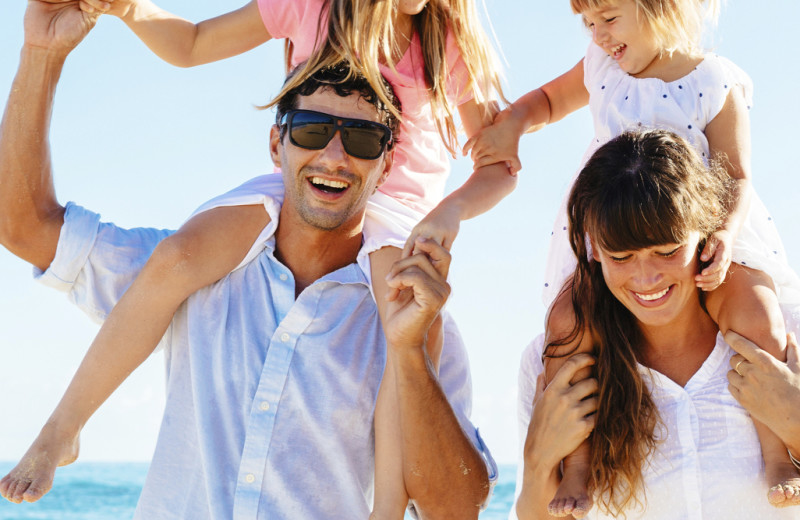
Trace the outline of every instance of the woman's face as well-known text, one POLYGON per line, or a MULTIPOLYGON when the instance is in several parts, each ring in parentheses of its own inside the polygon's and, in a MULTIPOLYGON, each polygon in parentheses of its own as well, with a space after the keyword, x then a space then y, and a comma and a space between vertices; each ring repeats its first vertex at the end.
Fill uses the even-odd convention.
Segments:
POLYGON ((600 262, 605 281, 613 295, 644 325, 658 326, 667 325, 678 319, 689 303, 696 302, 698 298, 694 278, 698 271, 697 249, 699 240, 699 233, 693 231, 686 242, 681 244, 666 244, 633 251, 611 252, 593 246, 593 253, 596 260, 600 262))

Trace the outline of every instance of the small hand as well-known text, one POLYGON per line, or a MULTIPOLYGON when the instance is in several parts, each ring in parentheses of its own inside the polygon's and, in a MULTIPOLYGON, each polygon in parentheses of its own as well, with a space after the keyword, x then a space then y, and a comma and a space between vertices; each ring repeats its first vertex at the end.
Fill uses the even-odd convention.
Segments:
POLYGON ((424 344, 428 330, 449 296, 450 288, 447 279, 451 258, 450 253, 435 241, 423 238, 417 238, 414 255, 400 260, 394 264, 386 278, 390 291, 387 304, 385 329, 388 345, 396 347, 418 346, 424 344))
POLYGON ((432 240, 443 247, 449 252, 459 231, 461 219, 457 210, 443 202, 433 210, 415 226, 405 244, 401 258, 407 258, 416 253, 416 247, 417 239, 421 237, 432 240))
POLYGON ((598 391, 597 379, 588 378, 570 386, 570 382, 581 369, 592 365, 596 362, 591 355, 582 353, 570 357, 558 371, 549 385, 544 389, 544 376, 540 375, 537 381, 537 390, 533 406, 533 412, 525 443, 524 455, 529 461, 533 456, 541 459, 546 458, 545 464, 555 467, 561 460, 576 449, 589 435, 596 424, 597 397, 593 395, 598 391))
POLYGON ((726 230, 718 230, 710 236, 701 254, 701 261, 705 262, 713 258, 712 263, 703 269, 700 274, 696 275, 695 279, 697 287, 705 291, 711 291, 717 288, 725 279, 729 268, 731 264, 731 255, 733 238, 730 232, 726 230))
POLYGON ((514 118, 510 106, 498 114, 492 125, 484 128, 469 139, 463 147, 462 152, 465 157, 469 152, 474 162, 474 170, 493 164, 504 162, 509 169, 510 173, 516 175, 521 169, 521 162, 518 155, 519 140, 524 130, 514 118))

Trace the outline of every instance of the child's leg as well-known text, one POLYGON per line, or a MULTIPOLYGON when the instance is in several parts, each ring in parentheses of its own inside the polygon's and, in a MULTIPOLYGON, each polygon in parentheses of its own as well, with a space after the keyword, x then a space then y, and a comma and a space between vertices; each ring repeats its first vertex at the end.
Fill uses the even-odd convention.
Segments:
MULTIPOLYGON (((554 497, 548 506, 548 512, 551 516, 582 518, 587 515, 593 504, 593 499, 588 495, 587 484, 591 453, 588 441, 584 441, 579 447, 562 461, 562 479, 554 497)), ((553 340, 565 337, 572 331, 575 320, 569 293, 561 292, 549 310, 546 322, 546 344, 553 340)), ((544 358, 546 382, 549 382, 572 354, 584 352, 593 353, 591 334, 583 330, 583 334, 568 344, 553 348, 547 352, 548 356, 544 358), (554 355, 564 357, 549 357, 554 355)), ((572 385, 591 376, 591 369, 587 368, 578 372, 571 382, 572 385)))
POLYGON ((217 207, 192 218, 176 233, 160 243, 136 279, 111 312, 90 347, 62 399, 37 438, 19 463, 0 483, 0 493, 11 502, 35 501, 49 491, 56 467, 72 463, 78 456, 80 430, 89 418, 127 376, 151 354, 165 332, 177 308, 193 292, 223 277, 238 265, 270 218, 262 206, 217 207))
MULTIPOLYGON (((409 500, 405 486, 403 468, 402 448, 397 402, 395 373, 389 357, 387 362, 377 398, 374 423, 375 433, 375 489, 373 510, 370 519, 402 519, 409 500)), ((394 247, 385 247, 370 254, 372 285, 382 323, 385 317, 387 289, 385 278, 394 263, 400 259, 402 250, 394 247)), ((442 324, 441 317, 437 317, 428 334, 427 343, 428 354, 437 371, 442 347, 442 324)))
MULTIPOLYGON (((747 338, 778 359, 786 361, 786 337, 784 320, 778 302, 771 278, 764 273, 733 263, 726 281, 715 290, 706 295, 706 306, 710 315, 716 322, 723 333, 732 330, 747 338)), ((780 507, 792 505, 800 505, 800 498, 787 500, 783 490, 789 491, 789 496, 794 497, 792 490, 800 487, 800 476, 789 460, 786 448, 782 441, 762 423, 754 421, 759 437, 763 454, 767 481, 770 486, 768 497, 771 504, 780 507)))

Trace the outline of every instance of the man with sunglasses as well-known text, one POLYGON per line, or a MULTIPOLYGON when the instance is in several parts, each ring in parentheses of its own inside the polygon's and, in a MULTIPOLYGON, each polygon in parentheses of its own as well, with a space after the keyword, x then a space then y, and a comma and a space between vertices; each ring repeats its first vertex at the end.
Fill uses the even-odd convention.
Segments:
MULTIPOLYGON (((486 500, 494 464, 469 419, 470 387, 465 351, 451 320, 445 319, 445 341, 438 378, 423 348, 427 330, 448 296, 449 253, 435 243, 419 241, 421 253, 397 264, 390 282, 402 292, 389 306, 385 337, 363 268, 357 265, 367 198, 386 177, 391 166, 392 119, 362 78, 333 86, 325 75, 305 81, 287 101, 271 131, 270 150, 274 162, 282 168, 285 190, 283 204, 268 208, 271 219, 266 247, 254 259, 219 282, 195 293, 178 310, 162 342, 167 365, 167 401, 157 445, 135 518, 206 518, 267 519, 368 518, 371 498, 374 457, 372 414, 386 356, 395 356, 406 483, 414 507, 426 518, 477 518, 479 505, 486 500), (340 191, 330 171, 345 178, 348 188, 340 191)), ((105 317, 167 231, 148 229, 125 230, 99 220, 99 216, 70 202, 65 208, 56 202, 47 139, 55 89, 66 57, 92 28, 96 18, 80 11, 77 0, 58 2, 31 0, 25 17, 25 42, 0 133, 0 243, 36 267, 41 282, 62 289, 86 312, 105 317)), ((246 186, 255 189, 263 178, 246 186)))

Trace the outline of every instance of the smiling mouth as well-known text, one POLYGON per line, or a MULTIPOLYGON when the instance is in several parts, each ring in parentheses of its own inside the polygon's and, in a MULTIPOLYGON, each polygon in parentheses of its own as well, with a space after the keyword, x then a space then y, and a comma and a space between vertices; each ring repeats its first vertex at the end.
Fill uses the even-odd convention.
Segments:
POLYGON ((644 301, 655 301, 660 299, 664 297, 670 290, 672 286, 670 286, 663 290, 655 293, 646 294, 635 292, 636 297, 644 301))
POLYGON ((348 182, 320 178, 322 177, 313 176, 308 179, 313 186, 319 190, 327 193, 336 194, 341 193, 351 186, 348 182))
POLYGON ((611 56, 615 59, 619 59, 627 47, 626 44, 618 44, 610 49, 611 51, 611 56))

